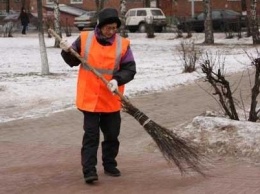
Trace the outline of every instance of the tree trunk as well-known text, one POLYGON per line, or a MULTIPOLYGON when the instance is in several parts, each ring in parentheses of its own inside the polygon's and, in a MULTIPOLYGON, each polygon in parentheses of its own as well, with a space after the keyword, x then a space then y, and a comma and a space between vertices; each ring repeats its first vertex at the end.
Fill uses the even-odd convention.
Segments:
POLYGON ((10 0, 7 0, 6 3, 6 12, 9 13, 10 11, 10 0))
POLYGON ((158 0, 156 0, 156 7, 158 7, 159 9, 160 5, 160 1, 158 0))
POLYGON ((247 33, 247 37, 251 36, 251 34, 250 27, 249 22, 250 24, 247 12, 247 1, 245 0, 241 0, 241 9, 242 15, 246 16, 246 21, 247 19, 246 23, 247 33))
POLYGON ((20 7, 25 7, 25 1, 27 0, 22 0, 21 3, 22 6, 20 7))
POLYGON ((125 19, 126 9, 126 0, 120 0, 120 14, 122 25, 121 23, 120 31, 120 35, 123 37, 128 37, 128 35, 126 29, 125 23, 126 17, 125 19))
POLYGON ((37 0, 38 19, 38 29, 39 43, 40 47, 41 63, 41 68, 42 66, 41 73, 43 75, 48 75, 50 73, 49 70, 48 60, 47 55, 45 43, 44 38, 44 34, 43 25, 42 20, 43 22, 42 5, 42 0, 37 0))
POLYGON ((104 1, 106 0, 95 0, 96 7, 97 13, 100 13, 98 12, 104 8, 104 1))
MULTIPOLYGON (((59 2, 58 0, 54 0, 53 3, 54 1, 54 29, 57 34, 61 37, 62 37, 61 28, 60 21, 60 17, 59 2)), ((55 38, 55 42, 54 46, 55 48, 59 48, 60 41, 59 40, 55 38)))
POLYGON ((255 80, 253 88, 251 90, 251 104, 249 116, 249 121, 255 122, 259 119, 258 115, 259 111, 260 110, 256 111, 258 102, 257 99, 258 96, 260 91, 259 89, 260 87, 260 58, 258 58, 253 61, 253 65, 254 64, 256 70, 255 75, 255 80))
POLYGON ((105 0, 100 0, 100 9, 101 11, 104 7, 104 4, 105 0))
POLYGON ((247 9, 246 0, 241 0, 241 8, 242 12, 247 11, 247 9))
POLYGON ((212 23, 212 17, 211 4, 211 0, 204 0, 204 4, 205 20, 204 26, 205 32, 205 42, 203 43, 208 44, 214 44, 214 37, 212 23))
POLYGON ((258 27, 258 21, 256 9, 257 5, 257 0, 251 0, 250 13, 250 26, 252 35, 253 43, 254 45, 259 44, 260 44, 260 37, 258 27))
POLYGON ((100 0, 95 0, 96 7, 96 11, 99 12, 100 10, 99 11, 99 6, 100 2, 99 4, 100 0))
POLYGON ((150 0, 144 0, 144 7, 150 7, 150 0))

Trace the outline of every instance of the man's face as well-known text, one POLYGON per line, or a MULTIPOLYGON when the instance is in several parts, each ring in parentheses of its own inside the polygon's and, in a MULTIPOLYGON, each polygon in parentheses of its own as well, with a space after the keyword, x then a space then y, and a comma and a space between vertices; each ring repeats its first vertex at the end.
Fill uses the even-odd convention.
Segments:
POLYGON ((116 33, 118 28, 117 27, 117 23, 111 23, 113 24, 108 24, 101 27, 101 31, 103 36, 106 38, 110 38, 116 33))

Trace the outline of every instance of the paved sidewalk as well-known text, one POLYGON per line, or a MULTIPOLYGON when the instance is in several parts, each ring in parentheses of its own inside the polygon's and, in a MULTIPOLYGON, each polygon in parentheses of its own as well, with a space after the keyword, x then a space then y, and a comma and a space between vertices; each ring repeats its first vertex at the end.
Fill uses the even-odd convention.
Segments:
MULTIPOLYGON (((0 124, 0 194, 33 194, 56 194, 61 193, 76 194, 81 193, 100 194, 173 194, 260 194, 260 166, 255 164, 227 158, 214 158, 212 165, 207 172, 209 176, 205 178, 197 174, 192 173, 189 175, 181 176, 178 170, 175 166, 170 167, 161 155, 155 148, 150 137, 133 118, 125 113, 122 114, 122 131, 120 137, 121 143, 120 152, 118 158, 119 167, 122 172, 122 177, 109 177, 103 174, 100 152, 98 166, 99 182, 91 186, 83 184, 80 162, 80 152, 82 133, 82 114, 76 110, 70 110, 53 114, 47 117, 34 119, 19 120, 0 124)), ((207 110, 218 109, 216 102, 198 86, 194 85, 184 86, 175 90, 138 97, 131 99, 133 104, 157 122, 167 127, 172 127, 187 121, 207 110)), ((243 81, 241 87, 245 91, 250 87, 243 81)), ((200 83, 205 88, 205 84, 200 83)))

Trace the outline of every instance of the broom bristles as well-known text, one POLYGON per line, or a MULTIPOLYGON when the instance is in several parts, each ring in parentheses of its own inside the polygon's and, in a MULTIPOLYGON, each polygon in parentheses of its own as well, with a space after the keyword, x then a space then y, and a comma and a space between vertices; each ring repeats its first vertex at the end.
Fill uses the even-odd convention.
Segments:
POLYGON ((157 145, 165 158, 170 164, 175 164, 178 168, 180 170, 181 174, 186 173, 188 168, 190 168, 202 175, 205 176, 204 172, 202 170, 203 166, 202 164, 202 160, 205 156, 199 151, 198 147, 190 142, 189 143, 183 138, 179 137, 174 133, 168 129, 158 124, 153 121, 147 116, 142 112, 135 107, 128 101, 123 101, 122 104, 125 112, 126 112, 135 118, 144 128, 149 135, 150 135, 157 145))

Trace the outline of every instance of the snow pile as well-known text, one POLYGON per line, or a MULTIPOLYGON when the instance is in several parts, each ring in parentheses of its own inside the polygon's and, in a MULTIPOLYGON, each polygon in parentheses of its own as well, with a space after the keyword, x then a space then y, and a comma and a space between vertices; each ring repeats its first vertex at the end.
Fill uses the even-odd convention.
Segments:
POLYGON ((260 123, 256 123, 247 121, 239 121, 231 120, 226 118, 207 116, 198 116, 193 119, 193 121, 186 126, 182 126, 178 129, 173 130, 180 132, 182 136, 191 140, 198 143, 203 152, 210 154, 216 154, 224 156, 240 157, 249 159, 257 162, 260 161, 260 123))

